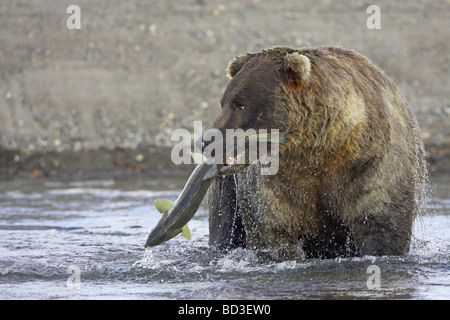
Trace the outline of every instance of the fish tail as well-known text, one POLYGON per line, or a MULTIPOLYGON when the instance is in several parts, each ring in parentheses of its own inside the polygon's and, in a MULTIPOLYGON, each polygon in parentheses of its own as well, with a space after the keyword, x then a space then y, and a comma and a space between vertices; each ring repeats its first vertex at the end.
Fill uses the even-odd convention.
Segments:
POLYGON ((173 206, 174 204, 174 202, 168 199, 157 199, 154 201, 154 205, 157 210, 161 213, 168 213, 173 206))
POLYGON ((187 224, 183 226, 182 229, 181 233, 187 240, 191 240, 191 233, 189 228, 187 224))

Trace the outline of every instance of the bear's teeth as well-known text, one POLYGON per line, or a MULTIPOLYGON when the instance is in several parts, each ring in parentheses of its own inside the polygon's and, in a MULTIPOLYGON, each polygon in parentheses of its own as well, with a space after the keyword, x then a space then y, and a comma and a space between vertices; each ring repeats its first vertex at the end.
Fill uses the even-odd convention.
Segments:
POLYGON ((227 161, 226 165, 230 165, 238 163, 237 162, 237 157, 235 157, 229 156, 228 159, 228 163, 227 161))
POLYGON ((222 172, 227 170, 230 169, 230 168, 242 163, 241 160, 242 158, 245 154, 245 152, 242 152, 235 157, 229 156, 226 163, 220 170, 222 172))

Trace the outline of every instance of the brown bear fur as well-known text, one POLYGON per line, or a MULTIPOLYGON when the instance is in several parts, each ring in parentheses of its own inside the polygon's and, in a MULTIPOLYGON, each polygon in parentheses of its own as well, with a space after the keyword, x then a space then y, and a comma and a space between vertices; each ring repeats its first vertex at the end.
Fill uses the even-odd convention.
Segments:
POLYGON ((420 209, 426 172, 423 147, 416 120, 408 104, 392 81, 378 68, 358 53, 336 47, 325 47, 295 50, 287 47, 277 47, 260 52, 241 55, 230 62, 227 72, 231 80, 222 97, 222 112, 212 126, 223 132, 227 129, 276 129, 289 132, 286 144, 280 145, 278 174, 261 176, 258 164, 240 166, 235 176, 228 175, 216 179, 209 192, 210 226, 210 244, 223 248, 242 247, 257 249, 277 248, 288 252, 301 248, 307 257, 328 257, 362 255, 401 255, 409 251, 413 222, 420 209))

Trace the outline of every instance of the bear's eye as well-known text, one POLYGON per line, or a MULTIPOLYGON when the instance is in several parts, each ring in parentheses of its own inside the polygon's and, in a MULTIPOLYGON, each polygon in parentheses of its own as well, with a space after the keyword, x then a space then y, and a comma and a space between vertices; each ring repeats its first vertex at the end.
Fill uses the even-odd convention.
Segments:
POLYGON ((241 105, 237 108, 240 110, 244 110, 245 106, 243 105, 241 105))

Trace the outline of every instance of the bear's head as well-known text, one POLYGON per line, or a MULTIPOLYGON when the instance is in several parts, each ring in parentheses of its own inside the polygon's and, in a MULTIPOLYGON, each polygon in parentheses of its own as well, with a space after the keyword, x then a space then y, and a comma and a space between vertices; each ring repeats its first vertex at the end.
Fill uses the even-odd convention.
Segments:
MULTIPOLYGON (((309 81, 311 65, 308 57, 292 49, 284 47, 277 47, 257 53, 249 53, 238 56, 229 63, 227 70, 227 75, 231 79, 220 101, 222 110, 210 129, 206 130, 202 137, 197 138, 196 145, 204 150, 213 140, 204 137, 212 130, 221 132, 223 139, 223 150, 226 150, 226 129, 242 130, 247 133, 250 128, 257 133, 266 131, 270 133, 272 129, 277 129, 280 133, 289 131, 296 126, 293 122, 292 109, 292 99, 298 96, 298 92, 309 85, 309 81)), ((248 165, 248 153, 245 164, 237 164, 237 154, 229 154, 223 153, 223 159, 225 166, 221 170, 223 174, 235 174, 248 165)), ((280 150, 286 146, 280 145, 280 150)))

